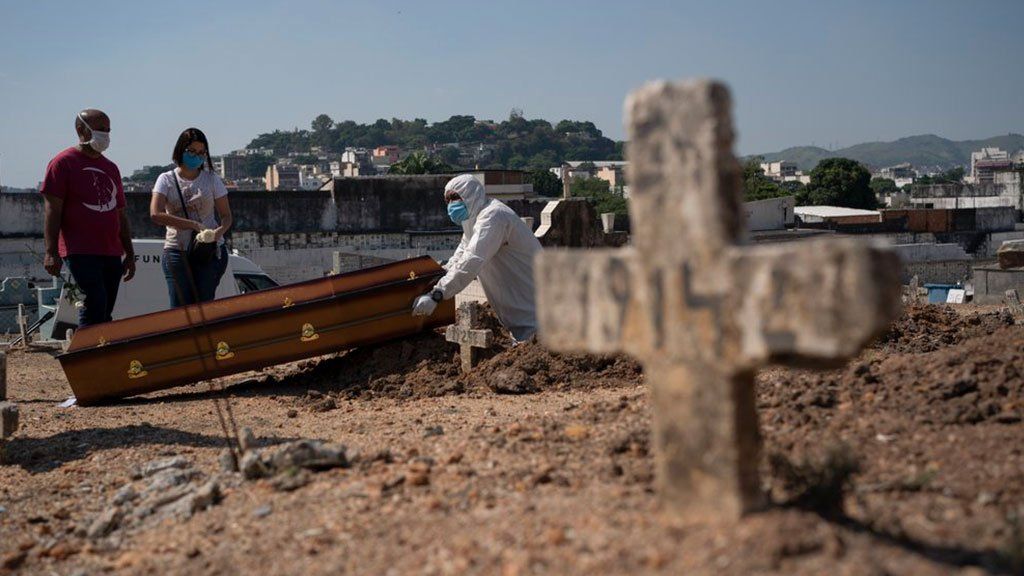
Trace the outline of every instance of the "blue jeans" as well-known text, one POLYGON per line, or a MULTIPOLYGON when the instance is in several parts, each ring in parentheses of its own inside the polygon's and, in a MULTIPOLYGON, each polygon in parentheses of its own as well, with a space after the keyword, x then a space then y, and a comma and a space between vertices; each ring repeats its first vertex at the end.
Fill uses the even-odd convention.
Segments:
POLYGON ((73 278, 85 299, 83 305, 79 310, 79 328, 111 321, 112 314, 123 272, 122 258, 118 256, 89 255, 73 254, 64 259, 73 278))
POLYGON ((198 302, 205 302, 214 300, 217 287, 227 267, 228 259, 226 246, 221 245, 217 257, 205 265, 194 268, 189 264, 186 253, 177 249, 165 249, 162 261, 162 266, 167 284, 171 309, 198 302))

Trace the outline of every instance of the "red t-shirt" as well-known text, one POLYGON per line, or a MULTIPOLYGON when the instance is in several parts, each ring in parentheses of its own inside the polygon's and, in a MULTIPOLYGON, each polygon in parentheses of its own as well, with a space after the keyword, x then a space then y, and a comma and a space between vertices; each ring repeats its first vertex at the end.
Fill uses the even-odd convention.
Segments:
POLYGON ((71 147, 61 152, 49 162, 40 193, 64 200, 58 247, 60 256, 65 257, 70 254, 122 256, 123 248, 119 235, 120 229, 119 211, 124 209, 126 203, 119 170, 115 164, 105 157, 91 158, 76 147, 71 147))

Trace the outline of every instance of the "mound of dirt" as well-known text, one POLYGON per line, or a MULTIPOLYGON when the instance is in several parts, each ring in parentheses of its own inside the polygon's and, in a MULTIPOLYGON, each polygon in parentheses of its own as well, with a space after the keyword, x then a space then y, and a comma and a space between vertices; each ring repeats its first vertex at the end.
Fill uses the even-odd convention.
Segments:
POLYGON ((512 348, 497 355, 480 365, 468 378, 473 384, 485 386, 495 392, 512 394, 527 393, 548 389, 584 389, 613 386, 626 384, 633 385, 641 382, 642 366, 627 357, 614 355, 566 354, 552 353, 534 340, 512 348))
POLYGON ((888 332, 875 343, 874 348, 891 353, 923 353, 958 344, 968 339, 991 334, 1002 327, 1013 324, 1013 319, 1007 310, 993 311, 959 311, 950 306, 938 305, 918 305, 907 307, 888 332))
POLYGON ((627 357, 552 353, 534 340, 513 346, 513 340, 488 307, 484 306, 480 318, 482 327, 494 331, 494 346, 481 352, 478 366, 468 374, 461 373, 458 346, 445 341, 443 329, 396 341, 362 348, 272 371, 256 385, 272 384, 293 389, 306 389, 305 395, 291 400, 294 407, 312 412, 328 411, 337 407, 341 399, 383 397, 405 399, 435 397, 453 394, 525 394, 551 389, 589 389, 601 387, 631 386, 641 382, 641 366, 627 357))
MULTIPOLYGON (((971 461, 978 454, 997 455, 992 462, 1011 461, 1019 456, 1019 427, 1024 418, 1024 329, 1010 325, 932 352, 882 355, 870 351, 843 369, 822 373, 771 368, 758 377, 758 404, 773 451, 788 454, 789 458, 829 460, 822 450, 848 454, 869 463, 875 483, 858 482, 860 492, 895 491, 911 492, 944 490, 951 493, 984 492, 993 503, 1018 501, 1024 494, 1024 477, 1017 473, 1004 476, 999 483, 981 484, 976 469, 947 463, 971 461), (925 431, 947 430, 940 445, 922 446, 920 440, 925 431)), ((974 329, 987 330, 984 314, 976 325, 971 315, 964 322, 943 314, 951 322, 942 333, 955 339, 974 329)), ((799 496, 779 485, 773 491, 795 498, 799 496)))
POLYGON ((301 363, 295 368, 287 369, 265 379, 263 383, 275 384, 288 388, 308 389, 306 395, 295 401, 296 406, 314 411, 326 411, 336 407, 334 398, 370 398, 374 397, 419 398, 439 396, 464 391, 464 386, 459 380, 459 366, 456 360, 458 347, 447 342, 439 332, 429 332, 398 341, 358 349, 301 363))

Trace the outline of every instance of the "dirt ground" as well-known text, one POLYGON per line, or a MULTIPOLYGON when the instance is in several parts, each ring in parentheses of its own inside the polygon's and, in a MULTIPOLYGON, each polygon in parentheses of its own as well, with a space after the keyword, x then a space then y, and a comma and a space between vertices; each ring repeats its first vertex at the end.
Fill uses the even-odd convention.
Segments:
POLYGON ((649 434, 651 405, 639 365, 625 358, 549 354, 534 343, 511 348, 505 339, 471 375, 460 375, 454 347, 435 334, 221 380, 227 394, 211 393, 206 384, 92 408, 56 406, 71 393, 57 362, 46 350, 9 353, 9 396, 21 407, 22 431, 8 444, 0 475, 0 570, 29 574, 751 574, 873 574, 1024 573, 1024 330, 1000 310, 922 306, 909 309, 884 338, 843 369, 817 373, 771 368, 758 377, 758 408, 764 439, 763 480, 772 505, 738 522, 681 520, 666 513, 655 492, 649 434), (254 481, 221 469, 222 438, 213 399, 228 397, 239 426, 252 428, 259 448, 269 454, 294 439, 319 439, 345 445, 345 465, 314 473, 294 468, 254 481))

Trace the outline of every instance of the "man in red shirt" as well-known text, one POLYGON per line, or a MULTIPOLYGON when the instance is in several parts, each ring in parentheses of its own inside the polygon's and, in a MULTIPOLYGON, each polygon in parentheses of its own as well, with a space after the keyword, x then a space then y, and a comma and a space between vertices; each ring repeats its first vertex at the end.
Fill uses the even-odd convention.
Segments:
POLYGON ((79 140, 78 145, 64 150, 50 161, 41 189, 45 205, 44 230, 45 245, 44 268, 53 276, 59 275, 63 262, 67 262, 71 275, 85 299, 79 313, 79 327, 110 321, 121 279, 128 282, 135 274, 135 262, 130 230, 124 209, 126 204, 118 166, 102 155, 109 144, 110 120, 101 110, 85 109, 76 116, 75 125, 79 140))

